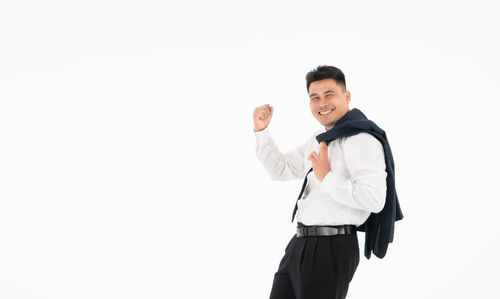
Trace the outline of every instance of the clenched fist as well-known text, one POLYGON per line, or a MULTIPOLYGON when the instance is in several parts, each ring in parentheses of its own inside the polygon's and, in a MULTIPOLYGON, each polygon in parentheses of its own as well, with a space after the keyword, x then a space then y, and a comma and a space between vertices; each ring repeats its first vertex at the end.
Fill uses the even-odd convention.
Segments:
POLYGON ((265 104, 254 109, 253 115, 254 123, 254 131, 257 132, 262 130, 266 128, 269 124, 271 120, 273 114, 274 108, 268 104, 265 104))

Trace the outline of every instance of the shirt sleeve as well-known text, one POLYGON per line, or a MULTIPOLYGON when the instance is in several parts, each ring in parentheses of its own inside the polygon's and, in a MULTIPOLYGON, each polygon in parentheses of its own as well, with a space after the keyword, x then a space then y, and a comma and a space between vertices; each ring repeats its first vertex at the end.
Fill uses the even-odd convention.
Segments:
POLYGON ((267 127, 266 129, 256 132, 255 131, 256 139, 256 153, 257 157, 273 180, 282 181, 303 178, 305 174, 304 165, 304 159, 307 142, 301 145, 296 147, 284 154, 280 151, 273 138, 269 134, 267 127))
POLYGON ((385 204, 386 194, 386 180, 387 174, 383 147, 380 141, 370 134, 364 132, 346 138, 344 143, 340 147, 347 168, 350 174, 350 180, 345 180, 344 177, 336 175, 331 171, 327 173, 322 182, 316 179, 321 189, 328 194, 335 200, 344 205, 354 208, 376 213, 380 212, 383 208, 385 204))

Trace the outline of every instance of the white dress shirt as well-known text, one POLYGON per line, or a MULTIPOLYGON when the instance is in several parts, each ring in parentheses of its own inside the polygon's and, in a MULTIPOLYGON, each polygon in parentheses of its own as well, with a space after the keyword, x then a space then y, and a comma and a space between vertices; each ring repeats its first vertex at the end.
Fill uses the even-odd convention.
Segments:
MULTIPOLYGON (((322 181, 318 180, 313 171, 308 174, 308 182, 301 199, 298 202, 298 208, 296 216, 297 221, 307 225, 334 225, 353 224, 357 226, 363 224, 372 212, 377 213, 383 209, 386 196, 386 167, 383 148, 382 144, 371 134, 363 132, 353 136, 337 138, 328 144, 328 160, 331 168, 322 181)), ((255 133, 256 137, 256 155, 272 179, 279 181, 298 179, 303 180, 306 173, 312 167, 312 163, 307 159, 313 150, 319 154, 319 144, 315 137, 319 134, 327 131, 319 128, 304 144, 296 147, 284 154, 280 151, 267 129, 255 133)))

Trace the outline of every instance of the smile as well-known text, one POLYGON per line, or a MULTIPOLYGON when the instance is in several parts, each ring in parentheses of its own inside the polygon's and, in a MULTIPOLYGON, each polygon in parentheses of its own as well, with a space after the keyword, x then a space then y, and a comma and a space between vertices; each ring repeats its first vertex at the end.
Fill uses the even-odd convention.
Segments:
POLYGON ((335 109, 332 109, 327 111, 321 112, 318 113, 322 115, 327 115, 328 114, 335 109))

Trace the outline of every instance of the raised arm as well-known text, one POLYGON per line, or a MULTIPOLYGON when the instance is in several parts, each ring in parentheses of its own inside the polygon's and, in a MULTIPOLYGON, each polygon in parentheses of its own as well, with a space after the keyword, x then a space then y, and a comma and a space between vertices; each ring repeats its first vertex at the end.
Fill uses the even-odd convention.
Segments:
POLYGON ((266 104, 255 108, 253 115, 254 123, 254 131, 257 139, 256 150, 256 154, 259 159, 270 176, 274 180, 284 181, 303 177, 305 173, 304 170, 304 155, 306 144, 296 147, 285 154, 281 152, 271 136, 270 136, 267 128, 271 120, 273 114, 274 108, 268 104, 266 104))
POLYGON ((267 127, 266 129, 255 133, 257 141, 256 152, 257 157, 273 180, 282 181, 303 178, 305 174, 304 163, 304 159, 306 143, 296 147, 284 154, 280 151, 273 138, 269 134, 267 127))

